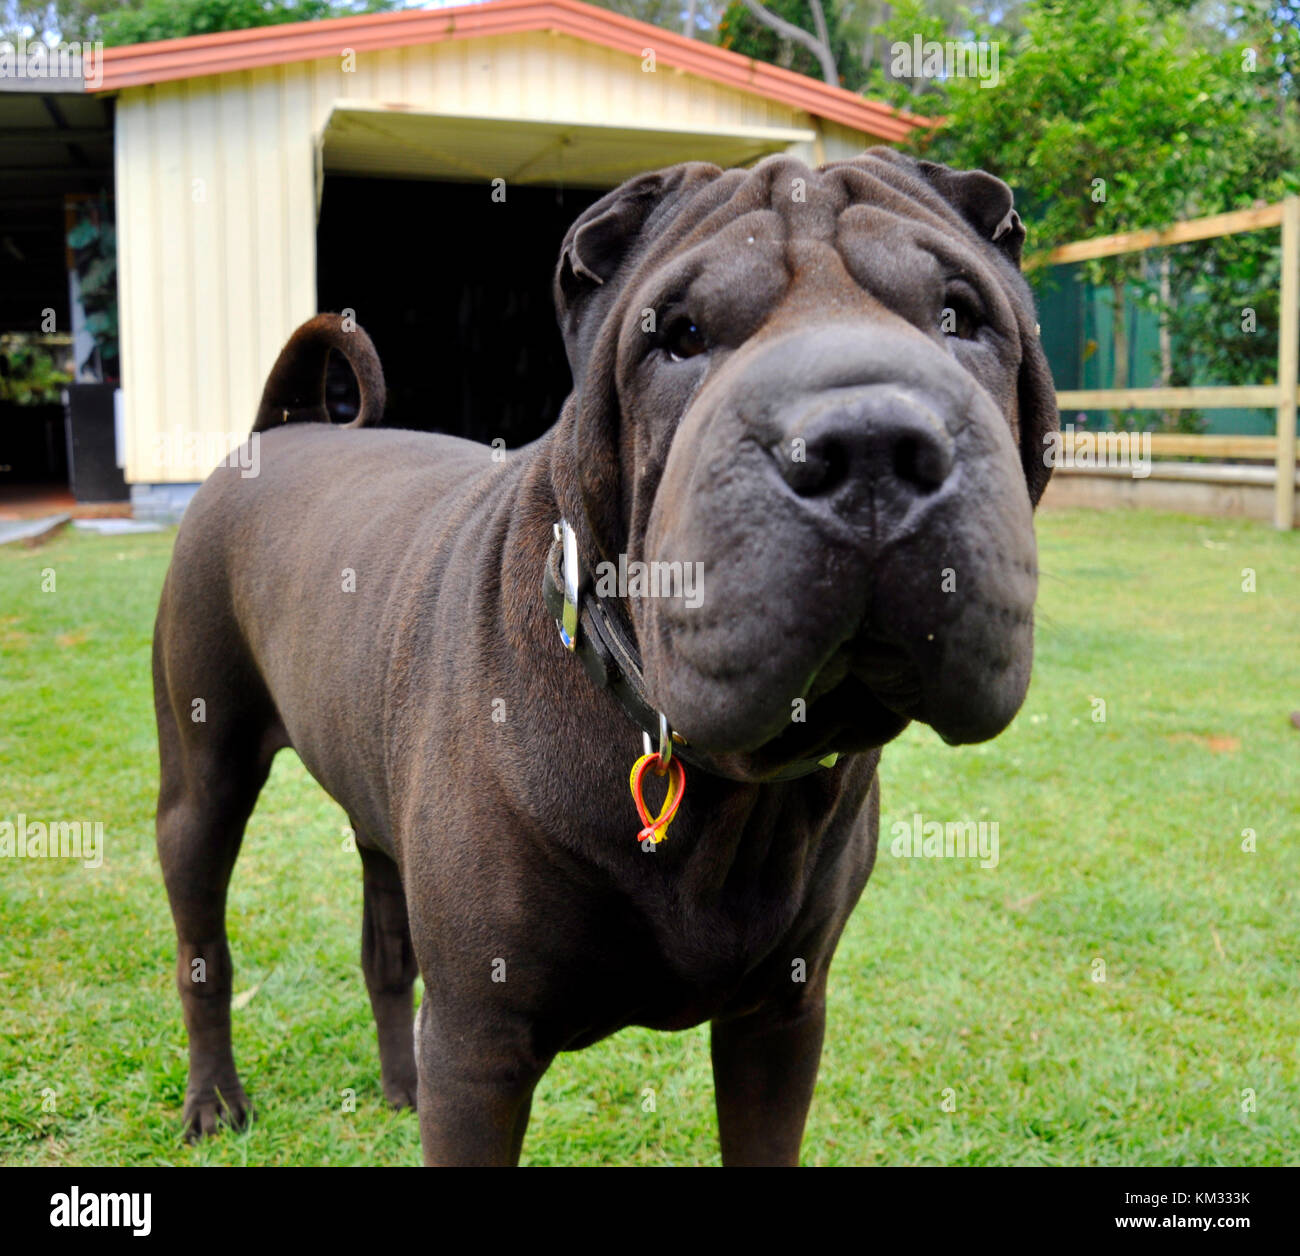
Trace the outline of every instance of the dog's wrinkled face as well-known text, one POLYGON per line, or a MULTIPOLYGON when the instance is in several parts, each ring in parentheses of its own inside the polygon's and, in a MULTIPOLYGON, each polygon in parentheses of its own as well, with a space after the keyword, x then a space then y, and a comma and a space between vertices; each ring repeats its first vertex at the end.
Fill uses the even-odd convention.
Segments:
POLYGON ((875 149, 861 158, 814 171, 790 158, 772 158, 749 172, 689 164, 631 181, 589 209, 567 234, 556 278, 556 297, 576 386, 570 401, 581 527, 589 555, 685 565, 703 578, 695 597, 632 594, 625 603, 642 649, 648 690, 675 728, 700 750, 727 757, 740 775, 761 775, 793 760, 881 745, 915 717, 952 742, 980 741, 1001 732, 1022 704, 1030 674, 1036 559, 1031 512, 1046 483, 1043 435, 1057 426, 1054 393, 1018 262, 1024 234, 1007 185, 982 172, 961 173, 875 149))

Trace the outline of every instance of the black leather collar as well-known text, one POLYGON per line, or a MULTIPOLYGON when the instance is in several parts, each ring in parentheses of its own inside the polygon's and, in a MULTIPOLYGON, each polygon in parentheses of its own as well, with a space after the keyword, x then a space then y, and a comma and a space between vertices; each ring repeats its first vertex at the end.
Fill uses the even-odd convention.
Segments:
MULTIPOLYGON (((647 693, 638 647, 611 610, 592 590, 589 572, 577 552, 573 532, 565 520, 555 525, 555 536, 544 565, 543 594, 547 609, 556 621, 563 643, 580 661, 595 685, 611 690, 633 723, 644 732, 647 746, 655 749, 665 734, 671 741, 671 752, 694 767, 724 777, 710 757, 694 751, 684 737, 672 730, 647 693), (576 580, 569 579, 570 592, 577 597, 572 605, 566 595, 566 574, 565 553, 566 535, 571 556, 577 563, 576 580), (573 629, 566 633, 566 621, 573 629)), ((818 759, 800 760, 765 779, 776 781, 793 780, 834 765, 836 755, 818 759)))

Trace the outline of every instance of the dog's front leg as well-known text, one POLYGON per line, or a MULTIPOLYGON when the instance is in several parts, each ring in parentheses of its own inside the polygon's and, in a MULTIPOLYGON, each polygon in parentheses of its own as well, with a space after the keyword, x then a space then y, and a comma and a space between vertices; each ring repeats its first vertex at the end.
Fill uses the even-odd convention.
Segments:
POLYGON ((437 1008, 427 991, 416 1021, 415 1046, 418 1074, 417 1101, 424 1161, 429 1166, 512 1166, 518 1164, 534 1090, 550 1061, 534 1060, 524 1044, 495 1028, 496 1019, 491 1008, 471 1007, 462 1012, 437 1008))
POLYGON ((824 980, 797 1002, 772 1001, 745 1015, 715 1019, 711 1026, 711 1050, 722 1157, 725 1166, 792 1166, 798 1163, 800 1146, 818 1072, 825 1025, 824 980))

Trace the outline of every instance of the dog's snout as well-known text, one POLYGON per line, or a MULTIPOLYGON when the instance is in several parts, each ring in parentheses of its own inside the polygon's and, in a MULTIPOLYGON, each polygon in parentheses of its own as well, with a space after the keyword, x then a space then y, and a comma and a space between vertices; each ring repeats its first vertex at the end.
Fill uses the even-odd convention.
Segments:
POLYGON ((942 420, 923 401, 895 388, 862 389, 850 397, 825 399, 794 408, 787 418, 781 438, 771 448, 783 480, 796 495, 806 498, 858 495, 857 490, 887 491, 920 497, 932 493, 945 483, 954 465, 953 440, 942 420))

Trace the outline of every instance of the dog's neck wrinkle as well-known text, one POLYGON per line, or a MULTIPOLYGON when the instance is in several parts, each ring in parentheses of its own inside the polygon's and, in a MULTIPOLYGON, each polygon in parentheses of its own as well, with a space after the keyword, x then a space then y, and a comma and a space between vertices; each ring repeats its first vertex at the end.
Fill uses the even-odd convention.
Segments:
MULTIPOLYGON (((680 832, 673 830, 673 840, 680 839, 681 863, 678 876, 689 898, 701 902, 722 901, 734 895, 767 903, 802 898, 807 876, 828 842, 833 843, 832 823, 850 791, 833 784, 828 777, 816 776, 766 785, 736 783, 697 772, 691 777, 708 822, 696 818, 680 832)), ((861 793, 871 784, 869 773, 861 793)))
MULTIPOLYGON (((721 907, 729 897, 751 909, 757 903, 801 901, 809 852, 818 824, 808 825, 805 791, 776 791, 757 786, 748 787, 712 792, 719 796, 707 808, 711 817, 707 824, 696 823, 674 836, 681 841, 682 861, 675 875, 681 896, 691 903, 721 907), (775 840, 782 830, 799 835, 785 846, 775 840)), ((697 774, 694 784, 704 787, 697 774)))
POLYGON ((864 835, 854 822, 872 777, 866 772, 861 790, 836 791, 836 801, 830 806, 803 782, 763 787, 720 782, 723 797, 703 804, 709 821, 684 824, 655 856, 638 855, 640 860, 661 862, 630 865, 635 880, 625 894, 652 931, 659 956, 669 969, 721 987, 736 987, 761 962, 772 957, 784 943, 794 943, 818 929, 819 889, 843 874, 844 869, 860 868, 863 881, 872 861, 864 835))

